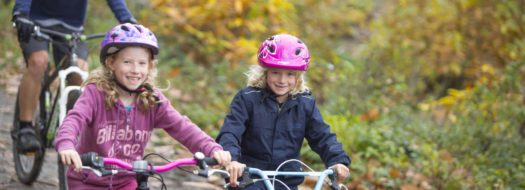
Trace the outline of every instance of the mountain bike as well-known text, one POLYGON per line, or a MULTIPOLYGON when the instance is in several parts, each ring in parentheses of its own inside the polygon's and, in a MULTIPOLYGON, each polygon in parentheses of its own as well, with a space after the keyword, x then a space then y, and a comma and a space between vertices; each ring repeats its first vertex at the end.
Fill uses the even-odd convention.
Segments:
POLYGON ((155 166, 146 159, 150 154, 146 155, 143 159, 134 161, 130 164, 117 158, 107 158, 98 156, 98 153, 90 152, 82 155, 81 154, 82 168, 93 171, 99 177, 111 175, 114 175, 120 172, 133 173, 136 175, 137 186, 136 190, 149 190, 148 181, 148 177, 157 177, 161 183, 161 189, 167 189, 161 174, 160 173, 166 172, 181 166, 198 166, 200 170, 193 170, 193 174, 201 176, 208 176, 217 172, 226 175, 223 170, 211 169, 207 166, 213 166, 218 164, 215 158, 205 157, 204 154, 199 152, 195 153, 193 158, 181 158, 173 161, 169 161, 158 154, 154 154, 169 162, 167 164, 155 166), (112 166, 117 166, 122 169, 107 169, 112 166))
MULTIPOLYGON (((15 105, 15 109, 13 123, 13 128, 11 131, 12 147, 15 169, 18 179, 22 183, 30 185, 38 178, 44 161, 45 153, 47 148, 52 148, 52 143, 57 129, 65 117, 67 112, 72 106, 80 94, 80 86, 71 85, 67 84, 68 78, 71 74, 79 74, 84 82, 88 76, 88 72, 81 70, 77 65, 77 57, 76 50, 80 42, 96 38, 102 38, 106 34, 97 34, 85 35, 81 34, 83 28, 74 27, 57 20, 47 20, 39 23, 35 23, 32 35, 36 39, 48 41, 65 49, 65 57, 57 64, 48 64, 41 86, 41 91, 33 119, 33 126, 35 127, 37 138, 43 145, 41 149, 33 152, 23 153, 18 151, 17 137, 19 129, 18 120, 20 113, 18 93, 15 105), (72 33, 64 33, 50 28, 61 26, 73 31, 72 33), (59 86, 55 87, 57 81, 59 86)), ((58 165, 59 169, 58 173, 60 189, 67 189, 66 181, 65 168, 58 156, 58 165)), ((21 20, 24 22, 31 22, 27 20, 21 20)))

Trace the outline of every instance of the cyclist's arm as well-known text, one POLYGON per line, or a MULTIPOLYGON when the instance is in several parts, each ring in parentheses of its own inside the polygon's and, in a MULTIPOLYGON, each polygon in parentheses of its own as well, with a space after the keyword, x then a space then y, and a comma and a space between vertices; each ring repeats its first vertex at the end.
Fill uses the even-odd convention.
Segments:
POLYGON ((120 23, 125 23, 127 22, 136 23, 136 20, 131 13, 126 4, 124 0, 107 0, 107 2, 112 11, 117 19, 120 23))
POLYGON ((57 151, 61 151, 67 149, 74 149, 78 142, 77 138, 79 134, 83 129, 87 125, 92 122, 94 113, 95 113, 95 108, 100 107, 96 104, 104 104, 104 101, 96 101, 95 98, 102 98, 103 100, 103 95, 100 94, 94 85, 88 85, 84 90, 76 102, 74 106, 68 113, 57 132, 54 144, 57 151))
POLYGON ((316 105, 315 100, 313 100, 309 108, 308 112, 311 113, 309 121, 307 122, 306 137, 310 146, 315 152, 319 154, 321 158, 324 162, 326 167, 332 166, 336 164, 343 164, 347 166, 349 165, 351 161, 348 155, 344 151, 341 143, 337 141, 335 134, 330 131, 330 126, 325 123, 320 112, 316 105))
POLYGON ((248 119, 248 113, 245 102, 242 95, 241 90, 233 99, 230 105, 230 111, 225 118, 223 125, 219 134, 216 141, 220 143, 226 151, 229 151, 232 157, 232 161, 238 161, 241 151, 241 147, 242 139, 243 135, 246 130, 245 124, 248 119))
POLYGON ((164 129, 167 133, 186 147, 193 153, 198 152, 202 152, 207 156, 211 157, 214 151, 223 150, 221 146, 214 141, 210 136, 205 133, 195 124, 186 116, 182 115, 176 110, 172 106, 168 99, 159 92, 161 91, 156 91, 159 95, 159 99, 160 103, 156 107, 151 109, 155 109, 154 117, 155 117, 153 126, 164 129))
POLYGON ((13 10, 13 15, 21 14, 28 15, 29 15, 30 6, 31 4, 31 0, 16 0, 15 3, 13 10))

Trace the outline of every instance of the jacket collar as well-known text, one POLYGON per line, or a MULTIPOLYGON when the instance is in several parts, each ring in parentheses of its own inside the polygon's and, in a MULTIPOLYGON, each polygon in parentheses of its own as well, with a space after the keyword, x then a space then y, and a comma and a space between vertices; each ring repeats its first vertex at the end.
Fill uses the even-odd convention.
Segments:
MULTIPOLYGON (((266 98, 270 98, 276 101, 277 101, 276 96, 271 89, 267 88, 262 88, 264 89, 261 89, 262 94, 261 98, 263 102, 266 98)), ((293 100, 297 99, 299 95, 301 95, 302 94, 297 94, 295 95, 289 95, 289 99, 287 100, 293 100)))
MULTIPOLYGON (((266 99, 268 99, 276 103, 277 105, 277 100, 276 96, 271 89, 267 88, 263 88, 262 90, 261 88, 261 103, 262 103, 266 101, 266 99)), ((295 95, 288 95, 290 96, 289 98, 284 104, 281 110, 283 111, 288 109, 298 104, 298 97, 302 94, 297 94, 295 95)))

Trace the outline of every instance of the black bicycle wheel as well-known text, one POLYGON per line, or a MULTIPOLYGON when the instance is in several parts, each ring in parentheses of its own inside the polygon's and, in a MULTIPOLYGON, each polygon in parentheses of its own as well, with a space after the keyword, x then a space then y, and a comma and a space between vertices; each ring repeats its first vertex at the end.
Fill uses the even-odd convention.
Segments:
MULTIPOLYGON (((58 131, 59 126, 58 119, 59 121, 58 102, 58 98, 54 97, 57 98, 53 100, 52 110, 48 113, 50 113, 49 117, 48 126, 49 126, 46 137, 47 145, 49 147, 53 147, 53 142, 55 138, 58 131)), ((58 178, 59 184, 59 189, 62 190, 67 190, 67 184, 66 171, 67 167, 62 163, 60 155, 57 153, 58 178)), ((56 94, 60 94, 58 90, 56 94)))
MULTIPOLYGON (((15 104, 15 111, 13 120, 13 124, 12 139, 13 139, 12 148, 16 174, 20 182, 29 185, 33 183, 38 177, 40 173, 44 159, 45 151, 45 147, 43 147, 38 151, 26 153, 22 153, 18 151, 18 140, 17 136, 19 128, 18 124, 19 114, 19 99, 17 93, 17 98, 15 104)), ((36 133, 38 138, 42 137, 41 136, 41 132, 40 130, 45 120, 45 115, 42 115, 42 106, 45 103, 39 102, 35 118, 33 122, 36 127, 36 133)), ((42 100, 42 97, 39 98, 42 100)))
POLYGON ((67 184, 67 177, 66 175, 67 171, 67 167, 63 164, 61 160, 60 155, 57 155, 58 171, 59 185, 59 189, 62 190, 66 190, 68 189, 67 184))
MULTIPOLYGON (((59 189, 62 190, 66 190, 68 189, 67 184, 67 175, 66 177, 67 171, 67 166, 65 166, 61 160, 60 156, 58 155, 57 161, 58 165, 59 189)), ((68 95, 66 108, 68 112, 72 108, 74 104, 80 95, 81 92, 78 90, 73 90, 75 91, 71 91, 68 95)), ((57 131, 59 126, 56 127, 57 131)))

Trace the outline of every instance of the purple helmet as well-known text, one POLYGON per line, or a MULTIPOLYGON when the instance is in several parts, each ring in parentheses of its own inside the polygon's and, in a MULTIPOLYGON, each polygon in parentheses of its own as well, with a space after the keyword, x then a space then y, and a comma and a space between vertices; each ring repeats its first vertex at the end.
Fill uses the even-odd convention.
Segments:
POLYGON ((128 46, 135 45, 142 46, 150 49, 154 57, 157 55, 159 50, 156 37, 149 29, 141 25, 135 24, 125 23, 116 26, 106 33, 106 35, 101 44, 100 60, 102 64, 105 64, 105 58, 109 55, 114 53, 123 48, 128 46))
POLYGON ((279 34, 270 37, 263 42, 260 47, 258 51, 258 61, 261 66, 266 67, 284 69, 295 70, 299 70, 306 71, 308 67, 310 60, 309 52, 307 47, 301 40, 294 36, 287 34, 279 34))

